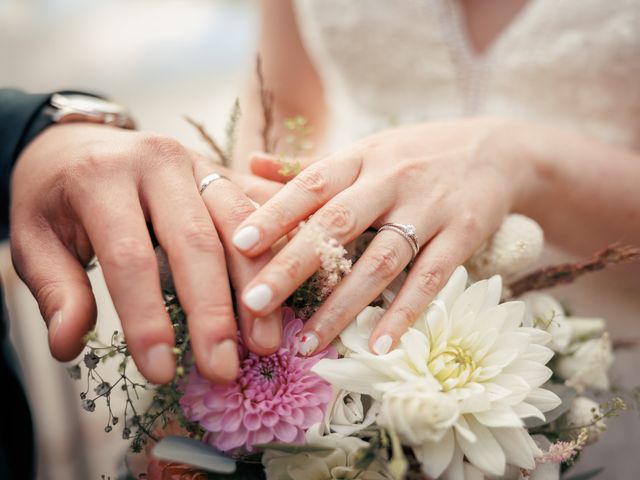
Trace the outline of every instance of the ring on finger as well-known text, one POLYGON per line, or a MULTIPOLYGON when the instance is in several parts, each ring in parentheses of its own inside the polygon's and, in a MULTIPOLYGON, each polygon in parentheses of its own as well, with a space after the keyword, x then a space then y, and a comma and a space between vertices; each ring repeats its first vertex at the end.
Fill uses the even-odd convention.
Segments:
POLYGON ((223 179, 230 180, 225 176, 221 175, 217 173, 211 173, 203 178, 200 182, 200 187, 199 191, 200 195, 202 195, 205 189, 212 183, 218 180, 223 179))
POLYGON ((411 260, 412 262, 418 254, 420 248, 416 234, 416 227, 411 224, 389 223, 385 223, 378 229, 378 233, 385 230, 392 231, 402 236, 409 244, 412 250, 413 254, 411 260))

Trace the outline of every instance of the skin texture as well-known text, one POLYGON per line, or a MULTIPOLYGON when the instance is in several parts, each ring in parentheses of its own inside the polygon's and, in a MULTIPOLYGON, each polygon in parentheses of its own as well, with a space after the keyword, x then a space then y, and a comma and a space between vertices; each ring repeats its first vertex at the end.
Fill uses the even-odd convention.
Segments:
MULTIPOLYGON (((270 302, 251 311, 260 316, 275 308, 320 265, 318 257, 308 248, 310 237, 319 231, 346 244, 370 226, 377 227, 386 222, 413 223, 422 248, 398 296, 373 333, 370 344, 371 349, 382 335, 390 335, 393 345, 434 296, 456 266, 462 263, 494 232, 508 212, 524 213, 539 222, 551 242, 584 255, 615 241, 640 244, 640 198, 635 189, 640 180, 640 160, 638 152, 607 145, 578 134, 511 119, 465 118, 457 120, 409 126, 383 131, 331 155, 302 160, 307 167, 296 179, 279 178, 277 161, 265 153, 249 156, 251 172, 272 179, 291 182, 241 224, 237 232, 250 225, 260 232, 258 243, 240 250, 249 257, 261 254, 313 213, 313 217, 244 290, 242 297, 246 305, 253 287, 266 285, 272 292, 270 302)), ((317 349, 325 346, 407 265, 412 253, 405 239, 392 232, 381 232, 354 268, 309 322, 302 333, 318 337, 317 349)), ((302 47, 288 0, 279 0, 264 9, 261 51, 267 85, 274 85, 276 110, 305 112, 312 126, 317 117, 323 127, 326 114, 321 89, 308 90, 320 81, 305 83, 302 96, 296 82, 288 82, 279 60, 272 60, 271 52, 278 51, 278 58, 286 58, 289 47, 299 56, 302 47), (316 100, 305 104, 305 98, 316 100)), ((472 38, 480 39, 477 50, 482 51, 496 36, 496 28, 508 25, 508 16, 493 26, 483 22, 475 8, 468 10, 472 38)), ((303 62, 295 76, 317 77, 310 62, 303 62)), ((256 119, 260 108, 249 98, 244 113, 256 119)))
MULTIPOLYGON (((77 123, 50 127, 34 139, 18 159, 12 178, 11 239, 13 261, 17 271, 36 297, 42 314, 49 327, 49 342, 53 356, 62 361, 72 360, 82 349, 82 337, 95 323, 96 305, 84 267, 95 254, 101 265, 133 357, 142 374, 152 382, 165 383, 173 378, 175 367, 171 349, 174 344, 173 330, 163 305, 157 264, 146 222, 152 224, 159 243, 167 253, 178 295, 187 314, 196 362, 201 373, 213 381, 231 381, 237 374, 236 328, 229 284, 240 291, 271 258, 270 251, 251 259, 241 256, 230 244, 231 232, 255 209, 249 197, 262 202, 280 188, 275 183, 227 171, 169 138, 153 134, 126 131, 106 126, 77 123), (210 184, 201 196, 198 190, 199 180, 214 170, 229 177, 210 184)), ((238 310, 241 331, 249 347, 257 353, 269 354, 279 346, 281 333, 280 314, 277 308, 259 321, 258 335, 252 335, 257 318, 241 305, 238 310)))

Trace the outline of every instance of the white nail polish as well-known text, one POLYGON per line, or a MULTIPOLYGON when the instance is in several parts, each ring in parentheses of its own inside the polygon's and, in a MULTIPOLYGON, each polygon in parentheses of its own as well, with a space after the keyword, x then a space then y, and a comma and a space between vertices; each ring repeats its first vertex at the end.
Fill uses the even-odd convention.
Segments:
POLYGON ((254 246, 259 241, 260 237, 260 232, 256 227, 252 226, 248 226, 243 228, 234 235, 232 241, 234 245, 238 248, 242 250, 248 250, 254 246))
POLYGON ((316 334, 312 332, 307 332, 300 337, 299 351, 302 355, 306 356, 311 354, 317 349, 319 342, 318 338, 316 334))
POLYGON ((373 350, 375 354, 380 355, 384 355, 388 353, 391 347, 393 339, 390 336, 385 334, 379 337, 375 342, 373 346, 373 350))
POLYGON ((258 284, 247 292, 244 296, 244 302, 246 306, 255 311, 260 311, 268 305, 271 301, 273 297, 273 293, 271 289, 268 285, 264 284, 258 284))

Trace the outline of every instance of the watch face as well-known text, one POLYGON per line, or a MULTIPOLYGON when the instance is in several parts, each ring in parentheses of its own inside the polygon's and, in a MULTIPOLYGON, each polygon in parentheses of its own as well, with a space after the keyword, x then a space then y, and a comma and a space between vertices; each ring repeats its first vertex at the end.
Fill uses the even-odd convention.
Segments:
POLYGON ((51 105, 61 110, 68 110, 90 114, 100 113, 101 114, 109 113, 114 114, 121 114, 125 112, 124 107, 114 103, 86 95, 78 94, 54 94, 50 100, 51 105))

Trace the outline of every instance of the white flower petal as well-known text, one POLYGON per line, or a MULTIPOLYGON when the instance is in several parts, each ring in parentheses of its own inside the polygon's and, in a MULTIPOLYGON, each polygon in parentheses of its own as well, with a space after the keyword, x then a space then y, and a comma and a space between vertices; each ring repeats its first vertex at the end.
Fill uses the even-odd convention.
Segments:
POLYGON ((484 303, 480 310, 483 311, 496 306, 499 304, 502 292, 502 280, 499 275, 495 275, 487 280, 488 284, 484 303))
POLYGON ((340 334, 340 339, 345 346, 351 351, 360 353, 369 352, 368 341, 372 332, 374 327, 385 312, 385 310, 379 307, 366 307, 340 334))
POLYGON ((452 323, 453 329, 457 335, 463 336, 473 329, 477 316, 481 313, 485 300, 489 284, 488 280, 483 280, 472 285, 457 298, 450 312, 449 318, 452 323))
POLYGON ((453 430, 448 430, 446 435, 438 442, 426 442, 422 445, 418 447, 413 447, 414 452, 419 461, 422 463, 422 471, 433 478, 439 477, 449 465, 454 455, 455 446, 453 430))
POLYGON ((492 430, 493 435, 504 451, 508 463, 512 465, 530 470, 535 467, 535 461, 534 456, 538 451, 529 434, 524 428, 497 428, 492 430))
POLYGON ((456 433, 456 439, 463 438, 469 442, 476 442, 477 438, 470 428, 464 416, 460 416, 454 425, 456 433))
POLYGON ((552 339, 552 335, 549 333, 540 329, 528 327, 520 327, 517 331, 525 332, 529 334, 531 338, 532 343, 535 343, 541 345, 547 345, 552 339))
POLYGON ((320 360, 317 364, 312 367, 312 371, 330 383, 335 387, 344 389, 349 391, 371 395, 375 398, 378 394, 374 387, 374 384, 388 380, 385 376, 381 375, 380 372, 371 368, 365 363, 352 358, 344 358, 334 360, 326 359, 320 360))
POLYGON ((531 388, 537 388, 546 382, 551 376, 553 372, 547 367, 536 362, 525 360, 517 360, 509 365, 504 370, 505 373, 509 373, 516 374, 527 382, 531 388))
POLYGON ((487 474, 499 476, 504 473, 506 465, 506 458, 503 450, 492 434, 490 430, 482 425, 471 416, 467 416, 467 421, 470 428, 478 440, 471 442, 462 436, 458 436, 458 441, 461 448, 465 455, 472 464, 487 474))
POLYGON ((533 361, 542 364, 546 364, 553 358, 554 354, 553 350, 547 347, 537 344, 531 344, 526 351, 520 357, 520 359, 533 361))
POLYGON ((429 355, 428 344, 424 334, 418 330, 410 327, 400 338, 400 342, 411 363, 419 373, 425 375, 428 371, 427 361, 429 355))
POLYGON ((526 402, 536 407, 542 412, 546 412, 552 410, 560 405, 562 401, 559 396, 552 392, 543 388, 538 388, 531 391, 531 393, 525 398, 526 402))
POLYGON ((446 306, 446 310, 451 310, 455 301, 462 293, 465 289, 468 279, 468 275, 465 268, 461 266, 458 266, 453 273, 441 291, 437 294, 436 299, 442 301, 446 306))
POLYGON ((546 419, 545 415, 536 407, 526 402, 522 402, 512 407, 513 409, 520 418, 537 418, 543 421, 547 420, 546 419))
POLYGON ((522 427, 523 423, 520 416, 515 413, 513 408, 504 406, 506 407, 495 407, 483 412, 477 412, 473 414, 476 420, 487 427, 522 427))
POLYGON ((459 480, 464 479, 464 455, 460 447, 456 444, 452 459, 448 467, 443 474, 442 477, 443 480, 459 480))
POLYGON ((527 382, 518 375, 502 373, 493 379, 492 382, 493 383, 508 390, 510 393, 507 397, 502 400, 502 402, 509 405, 513 405, 524 400, 531 390, 531 388, 527 382))

